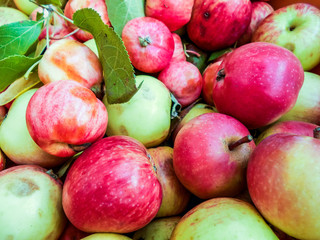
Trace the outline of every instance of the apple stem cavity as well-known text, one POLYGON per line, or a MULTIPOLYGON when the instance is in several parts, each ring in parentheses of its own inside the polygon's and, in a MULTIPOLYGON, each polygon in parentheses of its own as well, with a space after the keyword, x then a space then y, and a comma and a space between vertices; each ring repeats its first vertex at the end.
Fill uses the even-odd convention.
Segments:
POLYGON ((313 132, 313 137, 317 139, 320 139, 320 127, 318 127, 314 129, 313 132))
POLYGON ((217 74, 216 80, 219 81, 223 80, 225 77, 225 72, 224 68, 223 68, 219 70, 217 74))
POLYGON ((139 36, 139 40, 141 47, 147 47, 150 43, 151 45, 151 40, 149 36, 148 36, 144 38, 139 36))
POLYGON ((77 145, 70 144, 68 145, 73 151, 77 152, 80 152, 84 150, 90 146, 92 144, 90 143, 83 143, 85 144, 77 145))
POLYGON ((238 147, 239 146, 245 143, 248 143, 252 141, 253 139, 254 138, 250 135, 246 135, 248 136, 245 136, 240 139, 239 140, 228 145, 229 150, 231 151, 238 147))

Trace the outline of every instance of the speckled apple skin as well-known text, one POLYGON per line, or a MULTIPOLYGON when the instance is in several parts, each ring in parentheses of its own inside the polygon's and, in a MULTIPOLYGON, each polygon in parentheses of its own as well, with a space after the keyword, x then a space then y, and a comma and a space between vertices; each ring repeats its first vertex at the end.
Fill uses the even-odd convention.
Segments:
POLYGON ((123 136, 111 136, 100 140, 84 151, 80 157, 73 164, 68 173, 64 184, 63 193, 63 207, 68 218, 78 229, 88 232, 109 232, 126 233, 134 231, 143 227, 149 223, 155 216, 160 207, 162 196, 161 186, 156 176, 155 172, 148 156, 146 148, 139 142, 131 137, 123 136))
POLYGON ((96 97, 92 91, 76 82, 69 80, 59 81, 44 85, 36 91, 30 100, 26 112, 26 117, 27 127, 32 138, 43 150, 55 156, 66 157, 74 155, 76 152, 68 145, 78 145, 89 144, 103 137, 106 130, 108 119, 107 111, 103 103, 96 97))

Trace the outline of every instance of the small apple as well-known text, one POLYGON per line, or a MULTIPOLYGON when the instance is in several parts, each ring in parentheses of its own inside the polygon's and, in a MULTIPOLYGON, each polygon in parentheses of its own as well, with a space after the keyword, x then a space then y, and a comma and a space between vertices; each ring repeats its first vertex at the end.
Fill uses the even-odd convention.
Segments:
POLYGON ((107 110, 104 105, 94 94, 91 90, 83 86, 79 83, 71 80, 65 80, 63 81, 57 81, 50 83, 44 85, 37 90, 31 98, 28 104, 26 112, 26 119, 27 127, 31 137, 44 151, 55 156, 62 157, 67 157, 72 156, 77 152, 82 151, 95 141, 103 137, 107 128, 108 118, 107 110))
POLYGON ((66 223, 66 218, 62 208, 61 198, 62 196, 62 183, 50 175, 45 168, 34 165, 21 165, 9 168, 0 172, 0 198, 1 202, 0 207, 0 239, 13 239, 17 240, 34 239, 41 239, 56 240, 62 232, 66 223))
POLYGON ((196 206, 184 215, 178 223, 172 233, 170 240, 176 240, 197 239, 201 240, 210 239, 246 240, 250 239, 269 240, 279 240, 255 208, 250 204, 239 199, 227 198, 214 198, 203 202, 196 206))
POLYGON ((174 42, 174 50, 173 55, 171 59, 171 61, 186 61, 186 56, 184 50, 184 49, 181 38, 178 34, 174 33, 172 33, 172 35, 174 42))
POLYGON ((263 20, 254 33, 252 37, 252 42, 270 42, 286 48, 294 53, 300 61, 305 71, 310 70, 320 63, 320 10, 314 6, 304 3, 298 3, 286 6, 275 11, 263 20))
POLYGON ((207 113, 196 117, 184 125, 178 133, 174 141, 173 156, 173 164, 175 173, 182 184, 192 193, 196 196, 202 199, 207 199, 217 197, 234 196, 243 190, 245 186, 245 172, 248 159, 255 147, 254 143, 248 129, 244 125, 234 118, 224 114, 216 113, 207 113))
POLYGON ((0 22, 0 26, 11 23, 21 21, 27 20, 29 19, 27 15, 20 11, 14 8, 8 7, 0 7, 0 17, 1 15, 0 22))
POLYGON ((162 192, 160 183, 157 178, 156 173, 148 155, 147 149, 139 142, 131 137, 123 136, 111 136, 99 140, 85 150, 74 162, 68 172, 64 184, 62 201, 64 210, 68 218, 73 225, 79 229, 86 232, 103 232, 126 233, 135 231, 147 225, 156 215, 160 207, 162 198, 162 192))

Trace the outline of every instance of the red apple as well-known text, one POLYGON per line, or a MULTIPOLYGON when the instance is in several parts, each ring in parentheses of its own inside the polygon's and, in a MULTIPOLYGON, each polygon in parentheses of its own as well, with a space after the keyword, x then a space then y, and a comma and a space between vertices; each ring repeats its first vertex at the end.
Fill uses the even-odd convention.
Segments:
POLYGON ((171 59, 171 61, 186 61, 186 56, 185 54, 183 45, 181 39, 179 35, 175 33, 172 33, 173 38, 174 42, 174 50, 173 55, 171 59))
POLYGON ((194 0, 146 0, 145 7, 145 12, 147 17, 152 17, 157 19, 161 21, 166 24, 170 31, 175 31, 179 29, 188 23, 191 17, 192 9, 194 4, 194 0))
POLYGON ((81 154, 71 167, 66 177, 63 190, 63 207, 66 214, 71 223, 80 230, 87 232, 106 232, 127 233, 138 230, 148 224, 156 215, 160 207, 162 196, 161 186, 151 163, 146 149, 143 144, 130 137, 124 136, 111 136, 100 140, 96 142, 81 154))
POLYGON ((320 140, 313 137, 280 133, 268 137, 259 144, 251 155, 248 165, 247 174, 247 182, 250 195, 254 204, 267 221, 287 234, 298 239, 320 239, 320 207, 319 203, 320 195, 320 140))
POLYGON ((62 234, 60 235, 59 240, 80 240, 89 235, 89 234, 82 231, 78 229, 68 221, 68 222, 62 234))
POLYGON ((159 73, 158 78, 170 91, 181 105, 183 107, 187 106, 196 100, 200 96, 202 88, 203 83, 201 74, 199 70, 196 66, 189 62, 185 61, 181 61, 177 62, 172 62, 165 68, 159 73))
POLYGON ((248 158, 255 147, 254 141, 248 142, 252 139, 247 128, 237 120, 229 116, 218 113, 205 113, 193 119, 184 125, 178 133, 174 141, 173 162, 174 169, 177 176, 180 181, 188 190, 199 198, 206 199, 222 196, 234 196, 243 190, 245 186, 245 173, 248 158), (248 143, 240 144, 247 141, 248 143))
POLYGON ((220 65, 216 80, 214 84, 213 93, 214 104, 219 112, 235 117, 250 129, 258 128, 273 123, 292 108, 295 104, 304 80, 304 72, 300 62, 294 54, 285 48, 270 43, 257 42, 244 45, 236 49, 226 56, 226 57, 220 65))
POLYGON ((134 67, 143 72, 148 73, 155 73, 160 71, 166 67, 169 63, 172 57, 174 50, 174 41, 171 33, 167 26, 162 22, 154 18, 148 17, 140 17, 131 20, 127 22, 123 29, 122 34, 122 39, 127 50, 131 61, 134 67))
POLYGON ((71 156, 87 147, 93 142, 103 137, 107 127, 108 118, 107 111, 104 105, 94 94, 91 90, 74 81, 68 80, 51 82, 43 86, 38 89, 31 98, 28 104, 26 112, 26 119, 27 127, 32 138, 43 150, 55 156, 64 157, 71 156))
POLYGON ((250 24, 252 7, 250 0, 195 0, 193 9, 191 19, 187 26, 188 37, 199 47, 207 51, 212 51, 224 48, 233 45, 242 35, 250 24))
POLYGON ((190 197, 190 193, 185 188, 179 181, 175 174, 173 167, 173 149, 168 146, 160 146, 155 148, 149 148, 148 151, 152 159, 157 170, 157 174, 162 190, 162 202, 159 210, 156 217, 162 217, 175 216, 183 212, 186 208, 189 202, 190 197))

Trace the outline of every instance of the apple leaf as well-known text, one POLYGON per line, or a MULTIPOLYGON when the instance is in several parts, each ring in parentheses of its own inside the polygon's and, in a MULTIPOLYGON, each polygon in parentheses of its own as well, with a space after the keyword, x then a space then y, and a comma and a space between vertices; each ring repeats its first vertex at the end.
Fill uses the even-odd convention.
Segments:
POLYGON ((40 56, 33 58, 22 55, 14 55, 10 56, 0 60, 0 92, 3 91, 3 90, 17 79, 23 76, 30 67, 41 59, 42 56, 40 56))
POLYGON ((28 20, 20 22, 16 22, 0 26, 0 59, 3 59, 9 56, 14 55, 22 55, 26 54, 31 46, 37 41, 41 31, 43 25, 43 21, 39 22, 28 20))
POLYGON ((212 52, 208 60, 208 62, 214 61, 216 59, 220 57, 226 53, 231 52, 232 50, 232 48, 226 48, 221 50, 213 52, 212 52))
POLYGON ((109 19, 116 32, 121 36, 123 28, 127 22, 131 20, 132 19, 139 17, 143 17, 145 16, 145 12, 144 8, 145 2, 144 0, 125 0, 119 1, 109 0, 105 0, 107 6, 109 19))
POLYGON ((112 28, 103 23, 98 13, 92 9, 86 8, 74 12, 73 19, 75 25, 84 30, 89 32, 93 35, 97 45, 100 60, 103 67, 107 99, 110 104, 121 103, 128 102, 138 89, 135 84, 135 79, 134 70, 124 45, 121 39, 112 28))
POLYGON ((61 7, 63 5, 61 1, 59 0, 36 0, 36 2, 40 5, 47 5, 51 4, 61 7))

